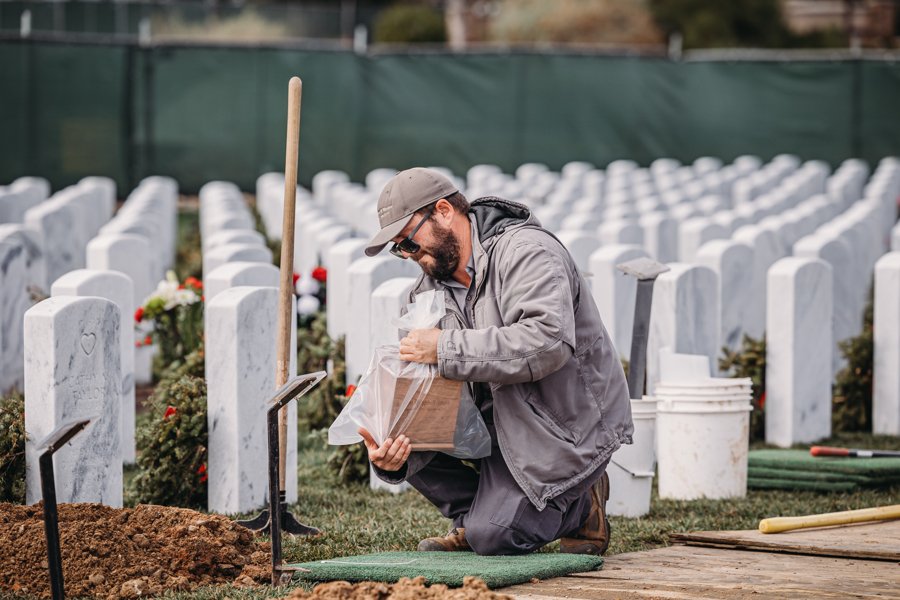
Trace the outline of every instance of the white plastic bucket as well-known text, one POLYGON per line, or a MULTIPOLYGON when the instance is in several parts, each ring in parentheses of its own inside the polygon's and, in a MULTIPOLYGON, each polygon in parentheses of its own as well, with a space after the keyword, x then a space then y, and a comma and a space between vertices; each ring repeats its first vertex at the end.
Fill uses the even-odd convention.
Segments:
POLYGON ((729 399, 725 400, 683 401, 669 398, 658 401, 657 429, 659 492, 661 498, 688 500, 703 498, 716 499, 746 496, 747 482, 747 463, 749 440, 749 414, 752 409, 747 398, 740 400, 729 399))
POLYGON ((639 474, 633 475, 611 460, 607 468, 610 484, 610 497, 607 503, 607 514, 612 516, 637 517, 646 515, 649 511, 653 476, 652 472, 648 474, 639 474))
POLYGON ((632 444, 621 446, 613 455, 607 469, 610 480, 610 498, 607 504, 607 510, 610 515, 630 517, 638 517, 649 513, 651 491, 656 459, 655 448, 656 400, 631 400, 634 429, 632 444))

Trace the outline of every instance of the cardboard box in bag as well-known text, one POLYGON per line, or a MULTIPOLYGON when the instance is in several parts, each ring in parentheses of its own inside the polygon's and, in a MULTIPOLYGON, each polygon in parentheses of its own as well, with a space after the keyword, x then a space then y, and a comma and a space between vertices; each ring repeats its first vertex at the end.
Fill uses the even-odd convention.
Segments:
POLYGON ((381 378, 385 385, 394 387, 384 397, 393 397, 392 420, 395 424, 391 429, 389 437, 395 438, 401 434, 409 437, 413 451, 434 450, 446 451, 454 449, 454 439, 461 394, 462 382, 450 380, 437 376, 433 380, 420 405, 416 406, 422 392, 418 389, 401 413, 400 408, 413 381, 408 378, 389 375, 381 378))

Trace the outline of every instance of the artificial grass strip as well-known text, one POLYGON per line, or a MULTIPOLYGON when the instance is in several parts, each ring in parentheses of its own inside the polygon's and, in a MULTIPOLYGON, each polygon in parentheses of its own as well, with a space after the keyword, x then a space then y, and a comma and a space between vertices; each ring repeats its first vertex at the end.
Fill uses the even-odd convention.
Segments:
POLYGON ((884 481, 880 479, 863 475, 817 471, 810 471, 750 466, 748 470, 748 477, 760 479, 797 480, 808 481, 839 482, 850 482, 869 487, 884 485, 884 481))
POLYGON ((831 492, 849 492, 858 490, 861 486, 857 483, 852 482, 800 480, 748 477, 747 485, 749 489, 760 489, 800 491, 831 492))
POLYGON ((561 576, 576 572, 592 571, 601 568, 604 559, 595 556, 558 553, 535 553, 518 556, 480 556, 472 552, 385 552, 379 553, 292 564, 308 571, 297 571, 294 578, 311 581, 377 581, 391 583, 398 581, 402 577, 424 576, 428 584, 443 584, 453 587, 462 587, 464 576, 479 576, 491 589, 527 582, 534 578, 541 579, 561 576))
POLYGON ((762 467, 783 470, 839 473, 869 477, 878 480, 881 485, 890 485, 900 480, 900 458, 853 458, 831 457, 812 457, 807 450, 790 450, 762 449, 750 451, 748 461, 749 467, 762 467))

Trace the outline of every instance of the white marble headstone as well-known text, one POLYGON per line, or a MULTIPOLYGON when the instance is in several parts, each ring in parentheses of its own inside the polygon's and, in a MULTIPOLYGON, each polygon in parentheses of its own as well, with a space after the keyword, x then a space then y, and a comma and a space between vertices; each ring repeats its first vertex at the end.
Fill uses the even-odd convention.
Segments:
POLYGON ((675 262, 678 257, 678 222, 668 216, 663 212, 654 212, 643 215, 638 221, 643 231, 643 246, 650 256, 663 263, 675 262))
MULTIPOLYGON (((278 288, 239 286, 222 291, 206 305, 206 367, 208 399, 208 423, 209 439, 208 468, 209 478, 208 509, 212 512, 230 514, 255 510, 265 506, 268 498, 266 404, 274 393, 277 349, 278 288)), ((288 453, 286 459, 286 494, 289 502, 297 497, 296 402, 288 405, 288 453)), ((296 373, 296 364, 293 358, 289 373, 296 373)), ((292 339, 292 357, 296 354, 296 340, 292 339)))
POLYGON ((349 270, 352 263, 365 256, 364 251, 369 240, 361 238, 350 238, 341 241, 326 250, 326 261, 328 265, 328 274, 326 282, 326 315, 328 334, 334 340, 347 334, 349 322, 350 300, 350 277, 349 270))
POLYGON ((221 265, 231 262, 256 262, 268 264, 273 264, 273 259, 271 250, 267 247, 256 244, 227 244, 215 247, 206 252, 203 256, 203 279, 216 268, 221 265))
POLYGON ((229 262, 218 267, 208 274, 204 282, 204 297, 206 303, 210 302, 213 298, 226 289, 239 286, 279 287, 279 269, 272 264, 249 262, 229 262))
MULTIPOLYGON (((376 288, 372 293, 370 310, 373 315, 379 315, 383 317, 371 320, 371 337, 373 349, 383 345, 394 344, 398 343, 398 329, 390 323, 392 319, 400 316, 401 310, 409 303, 409 294, 415 281, 413 277, 400 277, 387 280, 376 288)), ((386 483, 370 471, 370 488, 377 490, 381 489, 396 493, 408 490, 411 486, 405 482, 399 485, 386 483)))
POLYGON ((384 256, 360 258, 349 267, 349 319, 346 337, 346 379, 349 384, 355 384, 358 377, 364 373, 370 361, 374 347, 371 340, 372 318, 383 319, 383 315, 371 315, 371 294, 381 284, 396 277, 411 277, 420 275, 420 269, 413 260, 402 260, 390 255, 384 256))
POLYGON ((678 263, 670 263, 671 270, 658 276, 654 287, 648 344, 647 367, 647 393, 652 395, 655 386, 659 381, 659 353, 664 347, 678 353, 707 356, 710 362, 710 370, 714 373, 719 351, 719 335, 718 278, 715 272, 708 267, 678 263))
POLYGON ((753 251, 752 286, 749 299, 748 316, 744 324, 745 333, 756 339, 760 338, 765 331, 766 315, 766 305, 767 275, 769 267, 784 256, 785 249, 780 240, 775 234, 756 225, 750 225, 739 228, 732 236, 733 240, 747 244, 753 251))
POLYGON ((566 230, 558 232, 557 237, 572 257, 578 269, 586 276, 591 273, 588 263, 592 253, 600 247, 600 242, 595 234, 581 231, 566 230))
POLYGON ((88 296, 99 297, 112 301, 120 310, 120 358, 122 374, 121 387, 121 442, 123 461, 127 464, 135 463, 135 386, 134 375, 135 341, 134 328, 132 324, 133 284, 128 276, 120 272, 83 269, 78 269, 65 274, 54 282, 51 288, 51 296, 88 296))
POLYGON ((27 264, 27 250, 20 237, 12 235, 0 238, 0 394, 4 394, 11 389, 22 390, 24 373, 23 352, 23 317, 31 304, 27 286, 28 279, 27 264))
POLYGON ((832 329, 833 295, 832 290, 832 269, 824 260, 790 257, 777 261, 769 271, 766 332, 766 442, 782 447, 789 447, 794 444, 812 442, 828 437, 831 431, 833 334, 832 329))
MULTIPOLYGON (((712 240, 702 246, 696 254, 696 263, 711 268, 719 277, 720 336, 718 346, 736 350, 741 346, 744 330, 744 325, 748 318, 748 300, 751 295, 753 264, 753 254, 749 245, 729 240, 712 240)), ((718 372, 717 360, 713 372, 718 372)))
POLYGON ((25 424, 28 437, 26 443, 26 502, 31 505, 42 498, 36 445, 62 423, 80 417, 95 417, 89 427, 54 455, 57 498, 60 503, 95 502, 121 508, 123 501, 123 479, 121 439, 121 415, 120 310, 113 302, 101 298, 60 296, 47 299, 28 310, 24 320, 25 342, 25 424))
POLYGON ((832 352, 833 372, 836 373, 846 364, 839 350, 840 342, 856 335, 861 326, 862 314, 858 312, 857 293, 853 285, 853 270, 852 250, 847 242, 839 236, 823 232, 802 238, 794 245, 793 254, 797 257, 823 260, 831 266, 833 277, 833 318, 832 331, 834 343, 832 352))
POLYGON ((687 263, 694 262, 698 251, 706 242, 715 239, 723 239, 728 237, 729 231, 723 226, 706 217, 695 217, 679 223, 679 261, 687 263))
POLYGON ((883 256, 877 263, 875 269, 874 314, 874 359, 873 414, 872 419, 873 433, 879 434, 900 435, 900 251, 895 251, 883 256))
POLYGON ((57 202, 51 199, 41 203, 27 211, 25 215, 25 226, 39 235, 45 259, 45 280, 42 285, 42 289, 49 290, 50 284, 63 274, 81 266, 84 260, 84 246, 79 246, 79 238, 72 235, 72 227, 76 220, 76 209, 66 203, 57 202))
POLYGON ((588 269, 592 274, 591 291, 603 322, 618 354, 621 358, 630 359, 637 283, 637 279, 618 270, 615 266, 633 259, 648 256, 647 252, 639 246, 622 244, 601 247, 590 255, 588 269))

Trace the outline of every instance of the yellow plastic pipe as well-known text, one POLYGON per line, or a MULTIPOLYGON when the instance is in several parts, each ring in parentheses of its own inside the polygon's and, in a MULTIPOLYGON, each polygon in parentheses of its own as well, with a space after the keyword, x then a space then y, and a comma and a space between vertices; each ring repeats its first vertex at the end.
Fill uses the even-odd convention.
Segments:
POLYGON ((799 529, 841 525, 864 522, 896 519, 900 518, 900 505, 888 506, 796 517, 779 517, 763 519, 759 524, 759 531, 763 533, 776 533, 799 529))

